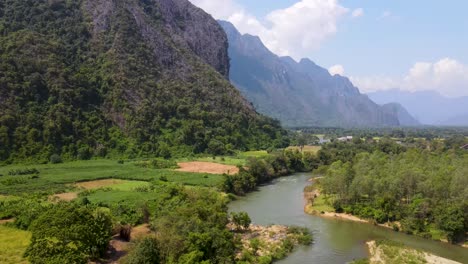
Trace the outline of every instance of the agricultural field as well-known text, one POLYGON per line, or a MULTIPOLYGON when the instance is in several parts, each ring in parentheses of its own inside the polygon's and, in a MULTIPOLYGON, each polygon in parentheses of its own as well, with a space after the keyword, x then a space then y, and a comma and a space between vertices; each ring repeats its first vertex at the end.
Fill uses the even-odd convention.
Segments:
POLYGON ((22 256, 29 243, 31 236, 30 232, 4 226, 5 225, 0 225, 0 263, 7 264, 17 264, 28 263, 22 256))
MULTIPOLYGON (((304 146, 302 150, 304 152, 317 153, 323 147, 319 146, 304 146)), ((296 150, 300 151, 301 150, 299 146, 293 146, 286 148, 289 150, 296 150)))
POLYGON ((267 151, 248 151, 244 152, 240 152, 233 156, 226 156, 204 157, 200 157, 188 159, 183 159, 177 160, 180 162, 196 161, 205 162, 211 162, 228 165, 237 166, 245 166, 249 158, 264 158, 270 155, 267 151))
POLYGON ((217 186, 222 180, 222 175, 199 173, 178 172, 172 169, 155 169, 136 166, 137 162, 125 162, 121 164, 114 160, 90 160, 88 161, 78 161, 59 164, 29 165, 15 165, 0 167, 0 194, 5 195, 18 195, 26 193, 39 192, 53 194, 70 192, 80 188, 73 184, 81 182, 108 179, 114 179, 138 181, 143 181, 147 182, 157 180, 164 176, 167 181, 197 186, 217 186), (23 170, 25 175, 8 175, 11 174, 22 174, 23 170))

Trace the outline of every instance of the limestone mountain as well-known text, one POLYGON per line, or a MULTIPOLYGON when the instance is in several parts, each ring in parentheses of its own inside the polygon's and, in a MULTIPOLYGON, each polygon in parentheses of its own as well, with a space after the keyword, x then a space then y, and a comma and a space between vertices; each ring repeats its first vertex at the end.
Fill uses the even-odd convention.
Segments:
POLYGON ((416 117, 420 122, 426 125, 462 126, 468 126, 468 96, 462 97, 449 98, 442 95, 435 91, 417 91, 413 92, 394 89, 374 92, 368 94, 371 99, 380 104, 385 104, 391 102, 397 102, 407 109, 409 113, 416 117))
POLYGON ((249 35, 241 35, 235 27, 228 22, 220 21, 227 34, 229 43, 229 54, 231 61, 230 80, 254 105, 260 112, 278 119, 287 126, 327 126, 356 127, 399 126, 398 116, 386 111, 380 106, 371 101, 367 96, 360 93, 358 89, 350 82, 348 78, 337 75, 331 76, 327 70, 317 65, 308 59, 303 59, 299 63, 288 57, 280 57, 274 54, 266 48, 258 37, 249 35))
POLYGON ((285 144, 281 140, 284 132, 277 122, 256 113, 252 106, 227 79, 229 74, 228 44, 226 34, 212 17, 185 0, 0 0, 0 160, 33 159, 47 161, 52 154, 59 154, 66 158, 88 158, 92 156, 127 156, 158 155, 167 157, 171 155, 205 152, 216 154, 228 152, 234 149, 263 148, 285 144))
POLYGON ((419 121, 414 118, 401 104, 397 103, 389 103, 381 106, 385 109, 384 110, 393 115, 397 116, 400 123, 400 126, 412 127, 419 126, 421 125, 419 121))

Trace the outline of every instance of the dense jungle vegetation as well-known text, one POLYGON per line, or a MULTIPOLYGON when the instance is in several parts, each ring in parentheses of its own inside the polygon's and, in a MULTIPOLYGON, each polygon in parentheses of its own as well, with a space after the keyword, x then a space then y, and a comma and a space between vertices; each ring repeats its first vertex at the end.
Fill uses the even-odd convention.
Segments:
POLYGON ((447 239, 452 242, 463 242, 468 228, 468 152, 460 147, 468 142, 464 136, 455 136, 444 140, 405 140, 409 143, 396 143, 388 138, 372 143, 356 138, 352 142, 336 143, 327 144, 319 153, 319 158, 324 165, 316 171, 323 174, 324 178, 320 180, 321 192, 328 197, 328 201, 332 204, 336 212, 343 212, 374 220, 378 223, 394 222, 394 229, 436 239, 447 239))
POLYGON ((92 14, 86 9, 90 1, 42 0, 0 0, 0 161, 6 163, 26 161, 31 162, 48 162, 52 155, 60 155, 64 160, 87 159, 94 157, 130 158, 148 156, 158 156, 166 158, 202 153, 218 155, 230 153, 234 150, 265 149, 272 147, 283 147, 289 145, 278 122, 257 114, 220 73, 202 61, 190 50, 177 46, 165 28, 159 26, 163 19, 154 1, 130 1, 137 8, 141 8, 146 23, 165 38, 167 49, 164 54, 171 54, 174 61, 163 66, 158 60, 159 50, 154 48, 152 43, 142 35, 126 1, 115 1, 113 15, 109 17, 108 28, 104 33, 95 33, 92 14), (169 71, 172 64, 179 63, 179 70, 169 71))

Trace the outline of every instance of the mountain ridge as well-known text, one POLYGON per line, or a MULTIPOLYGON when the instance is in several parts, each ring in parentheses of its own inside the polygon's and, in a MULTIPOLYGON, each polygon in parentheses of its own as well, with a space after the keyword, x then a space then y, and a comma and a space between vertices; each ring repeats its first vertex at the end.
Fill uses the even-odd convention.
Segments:
POLYGON ((340 75, 331 76, 327 70, 317 65, 309 59, 302 59, 299 63, 288 57, 279 57, 267 49, 258 37, 246 34, 242 36, 230 22, 218 21, 227 33, 229 44, 229 55, 231 59, 231 66, 230 77, 231 81, 254 105, 260 113, 269 115, 280 120, 284 125, 292 127, 297 126, 328 126, 359 127, 398 126, 399 122, 397 116, 388 112, 372 101, 365 95, 360 94, 359 89, 353 85, 349 79, 340 75))
POLYGON ((456 122, 451 122, 450 119, 458 119, 458 117, 468 116, 468 97, 464 97, 452 98, 443 96, 435 91, 422 91, 410 92, 397 89, 392 89, 390 90, 368 93, 369 97, 380 104, 385 104, 391 102, 395 102, 400 103, 404 107, 423 124, 430 125, 447 125, 468 126, 468 118, 464 123, 462 118, 456 122))

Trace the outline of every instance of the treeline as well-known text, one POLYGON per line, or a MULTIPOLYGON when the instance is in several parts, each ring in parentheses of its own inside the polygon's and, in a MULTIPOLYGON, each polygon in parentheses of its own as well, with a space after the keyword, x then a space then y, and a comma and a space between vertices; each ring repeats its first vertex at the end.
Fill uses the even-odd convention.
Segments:
POLYGON ((256 189, 258 185, 268 182, 279 177, 289 175, 296 172, 301 172, 310 171, 317 168, 320 164, 320 161, 314 153, 306 152, 300 152, 297 150, 284 150, 286 151, 275 152, 264 158, 250 158, 245 167, 239 167, 240 170, 238 174, 234 175, 224 175, 225 179, 221 187, 222 191, 239 195, 243 195, 256 189))
POLYGON ((292 131, 300 131, 307 134, 324 135, 331 139, 346 136, 353 136, 363 138, 383 137, 400 138, 398 139, 407 138, 411 138, 413 139, 418 138, 432 140, 430 139, 443 138, 448 138, 458 136, 463 136, 468 137, 468 128, 464 127, 436 127, 424 126, 422 127, 407 127, 397 128, 393 127, 371 128, 349 128, 315 127, 293 128, 292 131))
POLYGON ((374 148, 360 149, 348 143, 349 151, 346 155, 340 151, 340 145, 331 145, 326 147, 324 151, 335 154, 330 156, 331 165, 322 169, 325 173, 325 177, 321 179, 322 193, 327 196, 337 212, 343 212, 374 220, 378 223, 391 222, 398 222, 402 225, 395 224, 394 228, 409 233, 418 234, 425 237, 440 239, 445 237, 452 242, 463 241, 468 228, 468 152, 457 149, 440 149, 435 151, 428 148, 392 149, 382 148, 382 145, 375 144, 374 148))

